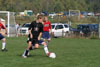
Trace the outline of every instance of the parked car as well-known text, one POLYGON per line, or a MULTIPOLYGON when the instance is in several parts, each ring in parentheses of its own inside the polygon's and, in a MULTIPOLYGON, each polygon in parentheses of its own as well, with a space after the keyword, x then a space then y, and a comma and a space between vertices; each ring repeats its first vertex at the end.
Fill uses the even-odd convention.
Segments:
POLYGON ((19 34, 26 35, 28 35, 29 34, 28 29, 30 25, 30 23, 26 23, 21 27, 20 27, 18 31, 19 31, 19 34))
POLYGON ((55 13, 51 13, 49 15, 51 18, 55 18, 53 17, 58 15, 55 13))
POLYGON ((88 24, 90 28, 90 31, 93 31, 98 32, 98 26, 99 28, 98 24, 88 24))
POLYGON ((64 35, 69 32, 69 25, 67 24, 58 23, 54 23, 50 25, 52 25, 52 31, 54 35, 54 37, 58 37, 64 35))
POLYGON ((77 28, 72 28, 74 27, 69 26, 70 33, 71 32, 77 31, 77 28))
POLYGON ((77 25, 77 28, 72 31, 76 34, 87 35, 85 36, 89 35, 88 36, 95 32, 95 33, 98 32, 98 24, 81 24, 77 25))
POLYGON ((84 31, 86 27, 87 28, 88 28, 90 32, 94 32, 92 31, 98 32, 98 24, 81 24, 77 26, 77 29, 80 31, 84 31))
POLYGON ((81 24, 77 25, 77 32, 84 32, 88 26, 88 24, 81 24))

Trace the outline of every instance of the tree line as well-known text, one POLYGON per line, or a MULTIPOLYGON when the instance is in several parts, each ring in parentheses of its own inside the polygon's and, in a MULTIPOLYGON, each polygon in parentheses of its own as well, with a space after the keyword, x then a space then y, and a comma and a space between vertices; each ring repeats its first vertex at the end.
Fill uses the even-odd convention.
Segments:
POLYGON ((68 11, 69 9, 76 10, 85 11, 100 12, 100 3, 99 5, 100 1, 100 0, 0 0, 0 11, 10 11, 17 12, 27 10, 33 10, 34 13, 43 12, 43 11, 54 12, 68 11))

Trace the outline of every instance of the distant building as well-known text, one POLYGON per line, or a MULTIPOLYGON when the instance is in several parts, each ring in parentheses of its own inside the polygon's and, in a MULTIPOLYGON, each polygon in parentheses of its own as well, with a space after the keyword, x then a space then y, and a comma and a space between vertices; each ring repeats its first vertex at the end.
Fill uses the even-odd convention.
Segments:
POLYGON ((20 12, 19 15, 22 16, 32 16, 33 15, 33 11, 31 10, 25 10, 24 12, 20 12))
POLYGON ((33 11, 31 10, 25 10, 24 12, 25 16, 32 16, 33 15, 33 11))

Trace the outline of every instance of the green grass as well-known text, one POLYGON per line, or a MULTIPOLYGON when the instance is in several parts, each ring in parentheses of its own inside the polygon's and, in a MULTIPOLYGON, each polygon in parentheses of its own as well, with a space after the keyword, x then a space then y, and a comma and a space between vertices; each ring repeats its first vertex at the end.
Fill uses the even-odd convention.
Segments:
MULTIPOLYGON (((30 57, 29 57, 25 59, 21 57, 22 54, 27 46, 26 42, 27 38, 28 37, 21 37, 15 38, 15 37, 13 38, 7 38, 7 46, 8 52, 1 52, 0 50, 0 67, 100 67, 100 40, 98 39, 99 40, 87 39, 75 39, 59 38, 53 38, 49 45, 49 49, 51 52, 55 52, 57 56, 55 59, 52 59, 48 57, 47 58, 45 54, 42 46, 38 49, 31 51, 30 54, 31 54, 30 57)), ((1 49, 1 45, 0 47, 1 49)))

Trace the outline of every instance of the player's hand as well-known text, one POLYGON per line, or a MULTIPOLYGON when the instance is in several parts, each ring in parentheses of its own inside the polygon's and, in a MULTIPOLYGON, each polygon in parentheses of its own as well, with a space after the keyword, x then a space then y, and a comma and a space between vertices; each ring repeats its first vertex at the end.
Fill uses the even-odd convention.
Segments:
POLYGON ((40 37, 38 37, 38 40, 40 40, 40 37))
POLYGON ((52 32, 49 34, 53 35, 55 33, 52 32))
POLYGON ((4 33, 7 35, 8 35, 8 32, 4 33))

